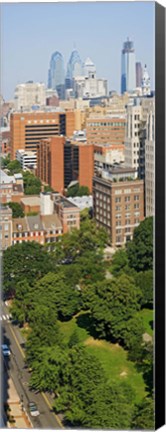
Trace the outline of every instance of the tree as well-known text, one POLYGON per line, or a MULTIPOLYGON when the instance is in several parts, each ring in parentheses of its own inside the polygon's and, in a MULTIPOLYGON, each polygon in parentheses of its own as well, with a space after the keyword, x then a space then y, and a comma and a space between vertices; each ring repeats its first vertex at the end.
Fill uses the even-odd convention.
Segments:
POLYGON ((93 319, 96 330, 101 337, 114 338, 120 341, 124 339, 124 334, 128 320, 132 318, 136 312, 140 307, 140 296, 141 294, 134 284, 134 280, 129 276, 122 274, 121 276, 108 280, 96 283, 95 286, 87 287, 86 292, 84 295, 84 302, 87 293, 87 304, 93 319))
POLYGON ((152 307, 153 305, 153 270, 148 270, 146 271, 137 273, 135 276, 136 285, 141 289, 142 293, 142 301, 141 299, 142 306, 148 306, 152 307))
POLYGON ((90 192, 88 187, 86 186, 79 186, 78 182, 77 184, 74 185, 68 188, 67 193, 67 197, 74 197, 78 196, 81 197, 86 195, 90 195, 90 192))
POLYGON ((155 409, 154 402, 152 398, 145 398, 140 404, 136 406, 134 413, 132 424, 132 428, 136 429, 137 430, 154 430, 155 425, 154 421, 155 409))
POLYGON ((12 160, 14 161, 10 161, 7 165, 7 168, 10 172, 11 175, 18 173, 20 173, 22 170, 20 162, 16 160, 12 160))
POLYGON ((111 272, 114 276, 119 275, 120 272, 124 272, 127 266, 128 269, 128 263, 129 263, 127 254, 125 249, 120 249, 116 251, 112 258, 111 267, 111 272))
POLYGON ((3 258, 3 269, 4 291, 5 296, 14 296, 16 291, 18 288, 17 283, 22 281, 22 280, 26 279, 29 284, 32 285, 40 278, 54 268, 51 258, 41 245, 35 242, 24 242, 21 244, 17 244, 10 247, 4 251, 3 258))
POLYGON ((135 314, 132 318, 127 321, 125 330, 124 331, 124 342, 125 348, 126 346, 129 351, 129 356, 128 354, 129 359, 135 362, 137 361, 140 356, 141 351, 142 353, 143 335, 145 331, 143 321, 141 317, 137 316, 137 314, 135 314))
POLYGON ((127 254, 129 261, 129 266, 133 268, 138 272, 142 271, 146 271, 153 268, 153 219, 154 218, 150 217, 143 220, 140 224, 134 231, 133 240, 127 243, 126 246, 127 254))
POLYGON ((31 308, 32 307, 31 300, 33 297, 33 290, 28 283, 26 279, 23 279, 23 280, 17 283, 16 294, 14 299, 12 303, 11 309, 12 317, 18 321, 21 326, 27 322, 28 322, 28 319, 31 308))
POLYGON ((10 202, 6 204, 12 209, 12 217, 15 218, 23 218, 25 216, 22 208, 20 204, 18 203, 13 202, 10 202))
POLYGON ((25 195, 38 195, 40 193, 41 189, 41 182, 39 178, 38 178, 28 171, 24 171, 23 173, 24 191, 25 195))
POLYGON ((46 305, 51 310, 57 310, 58 318, 62 320, 71 318, 75 313, 79 311, 80 307, 80 294, 78 290, 71 286, 69 281, 65 277, 64 273, 61 271, 58 273, 49 273, 38 281, 34 287, 33 294, 33 303, 36 305, 46 305))

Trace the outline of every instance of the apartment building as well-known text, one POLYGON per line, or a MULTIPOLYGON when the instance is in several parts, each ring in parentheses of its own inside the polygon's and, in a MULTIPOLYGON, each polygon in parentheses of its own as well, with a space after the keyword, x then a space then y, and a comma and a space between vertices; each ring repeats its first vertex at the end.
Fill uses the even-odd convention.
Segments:
POLYGON ((16 158, 16 152, 21 149, 23 150, 37 152, 37 146, 42 139, 47 138, 58 135, 71 136, 75 129, 75 119, 74 112, 72 111, 65 112, 57 110, 53 111, 37 111, 25 112, 17 113, 15 112, 11 114, 10 123, 11 132, 10 136, 11 152, 11 158, 12 160, 16 158))
POLYGON ((29 241, 33 241, 37 242, 41 244, 47 243, 56 242, 58 237, 62 234, 62 226, 58 217, 56 213, 55 215, 40 216, 42 215, 31 216, 27 216, 23 218, 17 218, 13 219, 12 245, 16 244, 29 241))
POLYGON ((125 140, 125 162, 126 166, 135 168, 138 172, 139 168, 139 159, 140 145, 140 141, 139 137, 142 118, 142 107, 139 100, 137 100, 134 105, 128 106, 127 109, 126 135, 125 140))
POLYGON ((13 202, 20 202, 21 198, 24 196, 23 179, 21 174, 16 174, 12 176, 8 176, 3 170, 0 170, 0 191, 1 203, 4 204, 12 201, 13 202))
POLYGON ((107 177, 108 178, 98 177, 93 177, 93 205, 94 217, 98 226, 103 227, 107 230, 111 245, 115 247, 121 246, 132 239, 134 229, 144 218, 144 181, 136 178, 134 169, 117 167, 114 167, 107 177))
POLYGON ((125 128, 126 122, 125 117, 121 116, 114 116, 109 115, 111 116, 89 117, 86 122, 87 140, 88 144, 110 144, 115 145, 119 144, 120 145, 124 144, 125 136, 125 128))
POLYGON ((153 103, 149 112, 147 120, 146 134, 145 147, 145 212, 146 216, 154 216, 155 212, 155 175, 154 177, 155 169, 155 104, 153 103))
POLYGON ((57 192, 63 193, 64 187, 64 153, 65 137, 61 136, 56 136, 49 139, 43 140, 37 145, 37 168, 36 173, 43 183, 47 184, 57 192))
POLYGON ((63 233, 67 233, 73 229, 79 229, 80 227, 80 210, 77 205, 76 205, 72 203, 67 199, 60 195, 56 194, 54 196, 55 210, 59 218, 62 225, 63 231, 63 233))

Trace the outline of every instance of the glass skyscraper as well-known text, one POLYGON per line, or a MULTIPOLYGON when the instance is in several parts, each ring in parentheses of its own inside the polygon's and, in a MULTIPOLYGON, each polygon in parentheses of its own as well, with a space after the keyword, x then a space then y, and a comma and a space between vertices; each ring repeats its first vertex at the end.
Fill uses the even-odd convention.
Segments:
POLYGON ((62 55, 60 52, 56 51, 56 52, 52 54, 50 64, 50 68, 48 72, 48 88, 56 89, 59 97, 60 99, 64 99, 65 91, 65 79, 64 60, 62 55))
POLYGON ((73 86, 73 78, 75 78, 77 76, 82 76, 83 74, 83 64, 79 55, 78 51, 75 49, 74 49, 71 54, 67 67, 66 84, 66 88, 72 88, 73 86))
POLYGON ((121 92, 122 94, 127 91, 128 92, 132 92, 136 87, 136 70, 135 53, 134 46, 133 42, 128 39, 127 40, 123 45, 122 53, 121 68, 121 92))

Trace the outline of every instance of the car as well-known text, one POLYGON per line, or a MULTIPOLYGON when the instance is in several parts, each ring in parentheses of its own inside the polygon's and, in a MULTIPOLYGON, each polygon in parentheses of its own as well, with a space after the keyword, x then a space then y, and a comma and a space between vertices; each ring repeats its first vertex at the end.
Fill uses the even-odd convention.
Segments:
POLYGON ((36 404, 33 402, 29 402, 28 407, 29 405, 29 409, 31 416, 35 417, 39 415, 40 414, 36 404))
POLYGON ((9 348, 7 344, 2 344, 1 346, 3 355, 5 356, 3 357, 9 357, 11 353, 9 348))

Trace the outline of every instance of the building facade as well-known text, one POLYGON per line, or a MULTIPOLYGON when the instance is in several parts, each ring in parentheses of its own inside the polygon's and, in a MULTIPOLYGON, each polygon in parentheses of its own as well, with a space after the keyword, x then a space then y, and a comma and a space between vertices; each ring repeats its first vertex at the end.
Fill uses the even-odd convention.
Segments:
POLYGON ((33 81, 29 81, 26 83, 18 84, 15 89, 14 96, 14 102, 15 110, 26 109, 31 109, 32 106, 36 106, 41 107, 45 106, 46 102, 46 91, 45 84, 43 83, 34 83, 33 81))
POLYGON ((36 153, 37 149, 37 146, 42 139, 47 138, 54 136, 61 135, 72 136, 75 129, 75 120, 74 111, 65 112, 57 110, 57 111, 46 112, 46 111, 14 113, 11 114, 11 121, 10 119, 11 131, 10 139, 11 147, 11 160, 15 159, 17 150, 22 149, 26 151, 32 151, 36 153))
MULTIPOLYGON (((122 173, 118 172, 118 177, 115 182, 116 174, 114 171, 112 179, 104 179, 101 177, 94 177, 93 182, 93 207, 94 217, 98 226, 106 229, 112 246, 115 247, 121 246, 132 239, 134 229, 144 218, 144 184, 143 180, 138 180, 131 177, 126 177, 124 171, 122 173)), ((126 173, 128 175, 127 170, 126 173)))
POLYGON ((142 66, 140 62, 136 62, 136 86, 137 88, 141 88, 142 84, 142 66))
POLYGON ((37 161, 37 157, 35 153, 31 151, 26 151, 21 149, 16 151, 16 159, 20 162, 21 166, 21 169, 24 170, 27 168, 32 167, 36 167, 37 161))
POLYGON ((121 93, 128 92, 133 92, 134 89, 135 91, 136 85, 136 68, 135 63, 136 65, 135 58, 135 53, 134 46, 133 42, 128 39, 123 45, 121 61, 121 93))
POLYGON ((136 101, 135 105, 128 105, 127 110, 126 132, 125 143, 125 162, 126 166, 135 168, 138 172, 139 168, 139 164, 140 146, 140 138, 139 138, 142 119, 142 107, 139 100, 137 101, 136 101))
POLYGON ((126 121, 124 117, 124 116, 114 116, 109 115, 111 116, 96 116, 87 118, 86 124, 87 140, 88 144, 99 144, 103 145, 104 144, 115 145, 120 144, 120 145, 124 144, 125 136, 125 129, 126 121))
POLYGON ((56 89, 58 94, 59 98, 63 100, 65 96, 65 79, 64 60, 62 55, 60 52, 56 51, 56 52, 52 54, 50 62, 50 67, 48 73, 48 88, 55 89, 56 89))
POLYGON ((147 118, 146 136, 145 145, 145 209, 146 217, 155 215, 155 175, 154 177, 155 169, 155 105, 153 102, 153 104, 147 118))
POLYGON ((8 207, 4 206, 6 207, 1 206, 0 211, 0 251, 6 250, 6 249, 12 245, 12 210, 8 207))

